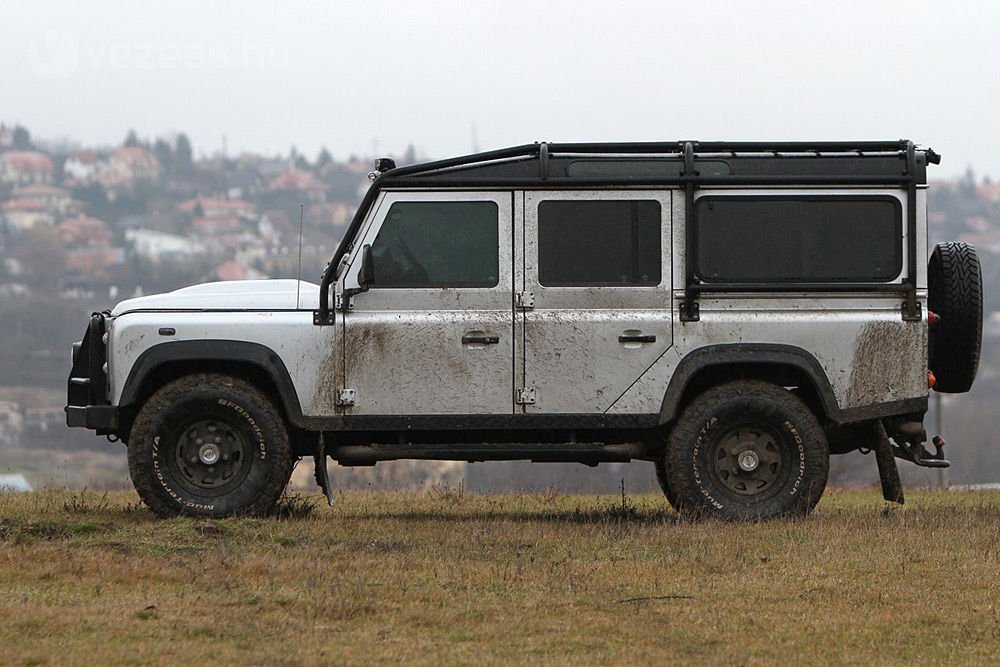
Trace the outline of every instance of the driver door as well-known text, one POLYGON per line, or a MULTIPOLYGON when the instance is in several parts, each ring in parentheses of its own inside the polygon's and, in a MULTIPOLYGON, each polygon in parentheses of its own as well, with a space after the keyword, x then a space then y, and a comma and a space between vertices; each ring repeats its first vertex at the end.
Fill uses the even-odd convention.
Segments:
POLYGON ((344 390, 339 412, 346 415, 512 414, 514 342, 512 248, 512 194, 508 192, 385 192, 353 252, 352 261, 338 285, 338 297, 347 288, 358 287, 364 247, 371 245, 373 281, 368 290, 354 295, 343 319, 344 390))

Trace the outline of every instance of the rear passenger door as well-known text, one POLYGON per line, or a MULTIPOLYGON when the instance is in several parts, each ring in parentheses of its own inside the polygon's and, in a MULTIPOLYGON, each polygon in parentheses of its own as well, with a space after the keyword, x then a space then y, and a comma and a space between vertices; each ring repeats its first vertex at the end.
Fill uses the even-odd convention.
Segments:
POLYGON ((515 271, 518 336, 522 342, 515 374, 520 393, 518 411, 527 414, 603 414, 672 345, 671 306, 671 193, 667 191, 631 191, 531 191, 523 193, 522 224, 515 231, 515 255, 522 261, 515 271))

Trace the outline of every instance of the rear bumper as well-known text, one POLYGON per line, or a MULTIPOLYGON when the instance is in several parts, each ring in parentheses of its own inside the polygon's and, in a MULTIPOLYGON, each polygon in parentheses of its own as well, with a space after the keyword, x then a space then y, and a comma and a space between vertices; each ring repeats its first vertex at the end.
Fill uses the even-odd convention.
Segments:
POLYGON ((119 420, 117 407, 110 405, 107 396, 107 359, 106 348, 103 338, 106 331, 106 313, 94 313, 82 341, 73 347, 73 363, 67 386, 66 424, 70 427, 81 427, 95 430, 99 434, 111 434, 117 429, 119 420))
POLYGON ((81 427, 101 431, 115 431, 118 426, 118 410, 116 406, 102 405, 92 405, 90 406, 65 406, 66 422, 68 427, 81 427))

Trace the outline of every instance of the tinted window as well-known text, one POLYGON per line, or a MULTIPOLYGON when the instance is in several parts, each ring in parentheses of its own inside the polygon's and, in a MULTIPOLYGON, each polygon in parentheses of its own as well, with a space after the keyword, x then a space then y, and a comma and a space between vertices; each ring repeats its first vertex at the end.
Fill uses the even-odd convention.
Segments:
POLYGON ((831 197, 704 197, 698 200, 696 209, 697 275, 706 282, 782 282, 883 281, 896 278, 902 269, 902 222, 900 205, 895 198, 831 197))
POLYGON ((661 276, 660 235, 661 207, 657 201, 576 201, 555 200, 542 202, 538 209, 538 261, 539 283, 549 286, 649 286, 659 284, 661 276))
POLYGON ((403 288, 448 287, 494 287, 499 281, 498 207, 494 202, 397 202, 392 205, 372 246, 375 271, 374 287, 403 288))

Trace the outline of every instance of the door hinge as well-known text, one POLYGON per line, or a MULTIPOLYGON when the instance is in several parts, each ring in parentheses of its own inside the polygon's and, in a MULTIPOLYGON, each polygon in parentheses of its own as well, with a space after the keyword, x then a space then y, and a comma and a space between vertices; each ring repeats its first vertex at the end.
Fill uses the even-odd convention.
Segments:
POLYGON ((535 301, 533 292, 527 291, 522 291, 516 293, 516 304, 518 309, 526 310, 533 309, 535 301))
POLYGON ((922 321, 922 310, 920 302, 916 299, 916 289, 910 288, 907 292, 906 300, 901 305, 902 321, 922 321))
POLYGON ((351 406, 355 405, 356 395, 356 389, 339 389, 336 394, 335 403, 340 406, 351 406))
POLYGON ((694 297, 689 297, 680 303, 679 312, 679 318, 681 322, 696 322, 700 321, 700 307, 698 302, 694 297))
POLYGON ((520 405, 533 405, 536 401, 536 391, 534 387, 518 388, 516 394, 516 403, 520 405))
POLYGON ((342 293, 337 293, 335 296, 335 310, 346 311, 354 308, 353 298, 351 294, 346 295, 342 293))

